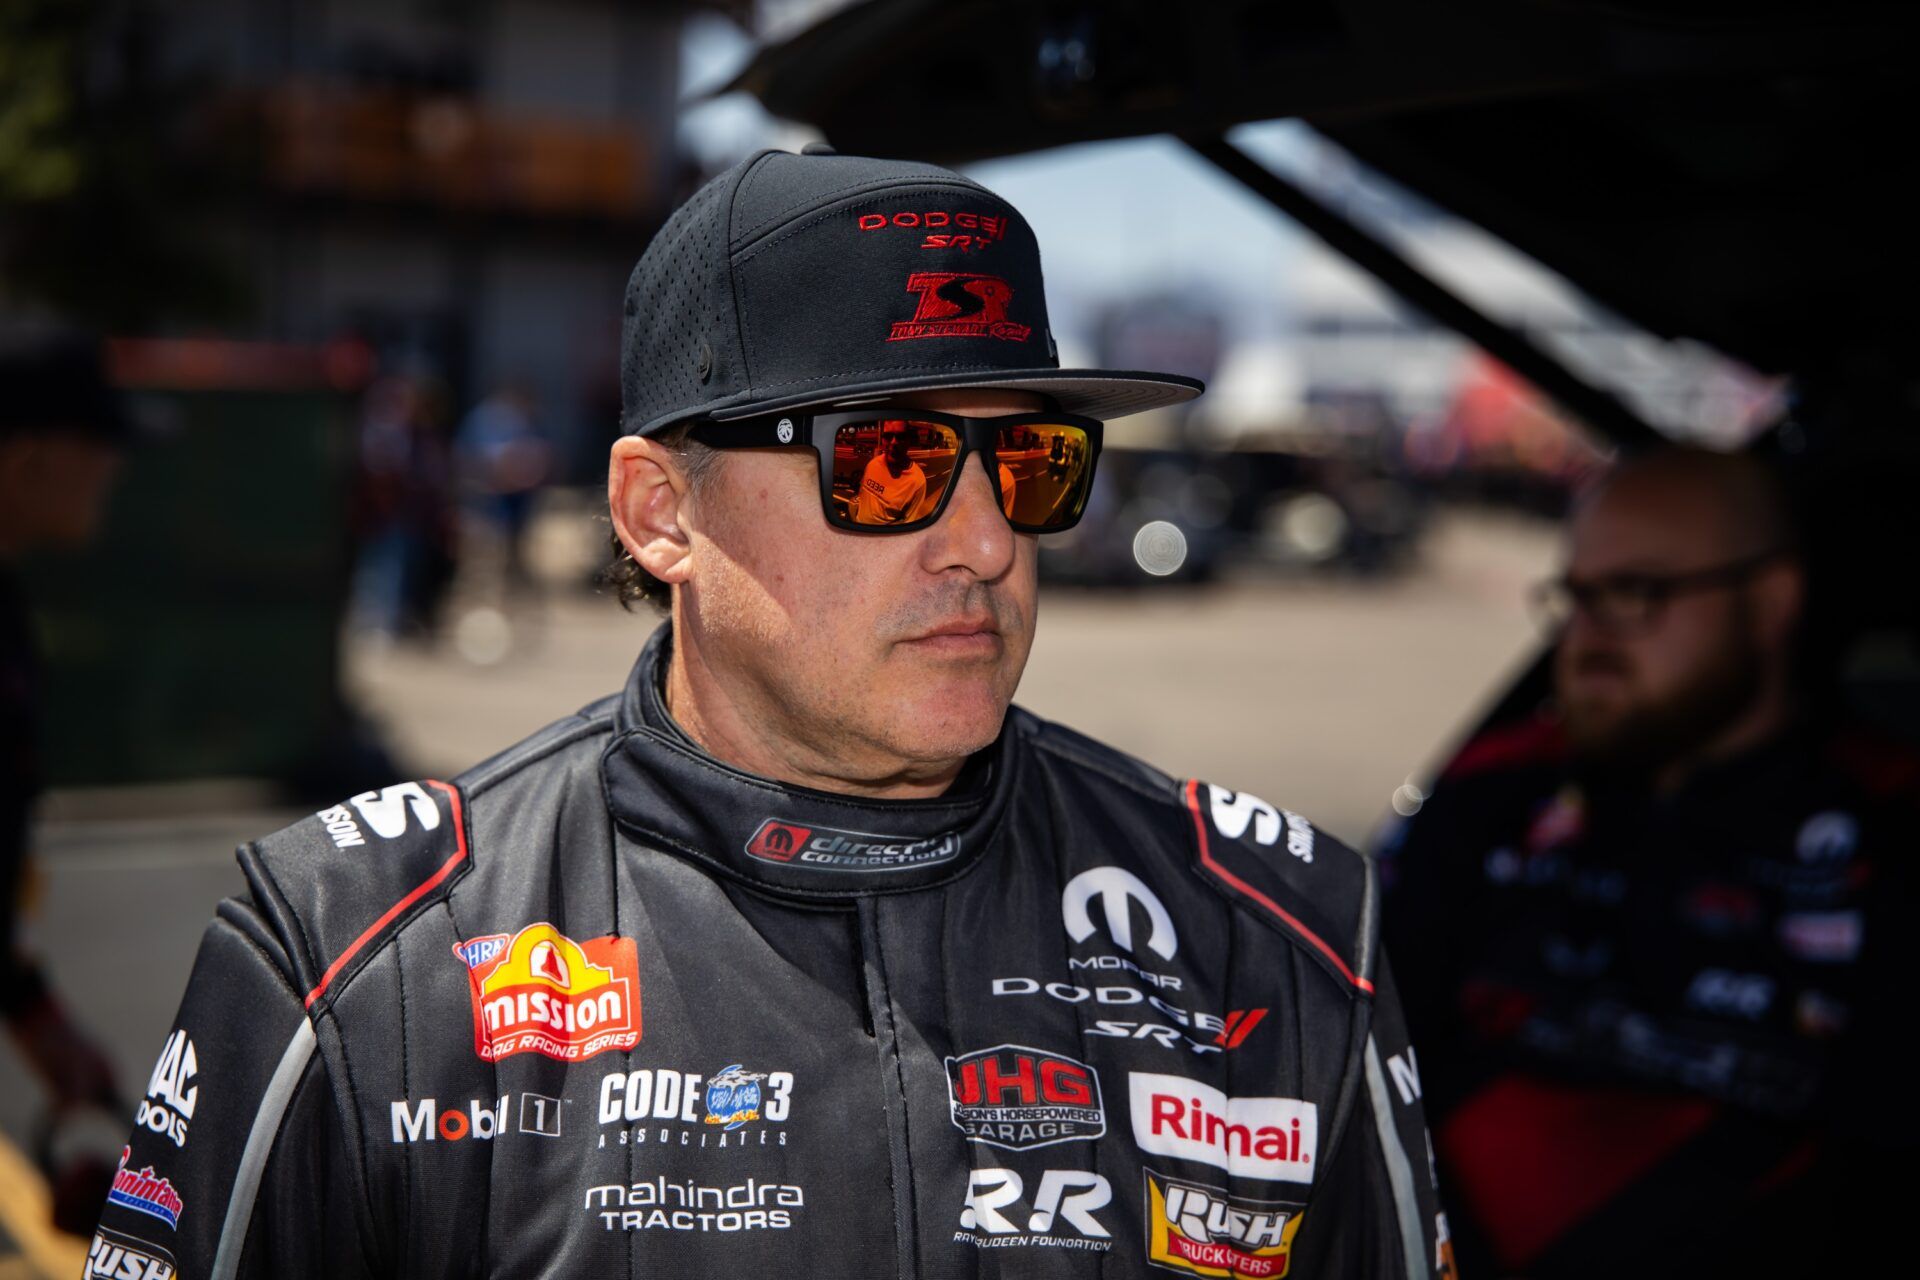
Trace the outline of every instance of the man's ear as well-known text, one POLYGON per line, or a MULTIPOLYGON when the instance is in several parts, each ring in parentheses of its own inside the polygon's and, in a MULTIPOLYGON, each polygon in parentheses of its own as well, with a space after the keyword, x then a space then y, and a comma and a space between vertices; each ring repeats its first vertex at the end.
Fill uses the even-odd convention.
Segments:
POLYGON ((611 449, 608 488, 610 512, 615 535, 641 568, 658 580, 672 585, 685 581, 691 571, 691 543, 684 524, 690 489, 688 480, 670 451, 652 439, 627 435, 615 441, 611 449))

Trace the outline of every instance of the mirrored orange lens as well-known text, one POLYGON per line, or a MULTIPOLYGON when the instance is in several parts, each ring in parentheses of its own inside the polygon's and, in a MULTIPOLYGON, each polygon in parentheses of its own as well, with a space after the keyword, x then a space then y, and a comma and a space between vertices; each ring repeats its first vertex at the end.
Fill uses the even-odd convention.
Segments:
POLYGON ((956 430, 943 424, 909 419, 876 419, 843 425, 836 430, 833 459, 833 500, 842 517, 855 524, 877 527, 909 523, 934 512, 953 476, 961 441, 956 430))
POLYGON ((1084 428, 1062 424, 1035 423, 1001 428, 996 444, 1003 510, 1012 524, 1042 528, 1061 526, 1076 518, 1086 503, 1093 450, 1084 428))

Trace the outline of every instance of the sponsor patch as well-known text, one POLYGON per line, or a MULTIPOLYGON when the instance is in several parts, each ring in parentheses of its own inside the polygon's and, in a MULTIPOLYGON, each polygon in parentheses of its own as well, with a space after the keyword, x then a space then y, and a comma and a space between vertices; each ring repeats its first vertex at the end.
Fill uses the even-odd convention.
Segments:
POLYGON ((1030 1149, 1068 1141, 1097 1139, 1107 1131, 1098 1077, 1091 1067, 1065 1056, 1022 1046, 1008 1044, 946 1059, 951 1120, 971 1141, 1012 1150, 1030 1149))
POLYGON ((126 1145, 122 1151, 108 1196, 108 1202, 161 1219, 170 1227, 177 1228, 179 1218, 184 1210, 183 1200, 167 1178, 158 1175, 150 1165, 136 1172, 126 1167, 131 1155, 131 1147, 126 1145))
MULTIPOLYGON (((485 1141, 507 1132, 512 1104, 512 1095, 504 1095, 492 1102, 476 1099, 442 1110, 435 1098, 395 1101, 390 1104, 392 1141, 397 1144, 436 1141, 458 1142, 470 1138, 485 1141)), ((519 1133, 550 1137, 561 1136, 563 1099, 534 1093, 522 1093, 518 1099, 517 1126, 519 1133)))
POLYGON ((650 1144, 708 1148, 786 1145, 784 1125, 790 1116, 794 1078, 789 1071, 752 1071, 736 1062, 705 1078, 699 1073, 656 1067, 610 1072, 601 1081, 598 1106, 599 1148, 650 1144), (617 1134, 608 1134, 608 1126, 623 1126, 617 1134))
POLYGON ((860 872, 885 871, 936 865, 952 860, 961 852, 961 837, 958 831, 917 839, 820 827, 802 827, 769 818, 762 822, 744 848, 755 859, 782 864, 795 864, 830 870, 860 872))
POLYGON ((1112 1200, 1111 1184, 1104 1176, 1086 1170, 1047 1170, 1042 1174, 1029 1202, 1025 1179, 1015 1170, 1000 1168, 972 1169, 967 1196, 953 1240, 980 1248, 1037 1247, 1107 1252, 1111 1247, 1110 1233, 1095 1214, 1112 1200))
POLYGON ((1225 1190, 1144 1170, 1147 1256, 1150 1263, 1167 1270, 1208 1277, 1278 1278, 1288 1274, 1294 1237, 1299 1227, 1303 1205, 1231 1197, 1225 1190))
POLYGON ((673 1181, 663 1175, 642 1183, 597 1185, 586 1190, 584 1208, 605 1230, 716 1233, 789 1229, 804 1204, 804 1191, 799 1185, 766 1183, 750 1178, 739 1184, 716 1186, 673 1181))
POLYGON ((1782 947, 1800 959, 1814 963, 1845 963, 1857 958, 1864 940, 1864 923, 1861 911, 1842 911, 1790 913, 1780 917, 1778 934, 1782 947))
POLYGON ((1026 342, 1032 327, 1007 319, 1007 313, 1014 289, 1000 276, 950 272, 913 272, 906 278, 906 291, 920 295, 913 319, 893 323, 887 342, 944 337, 980 338, 987 337, 1008 341, 1026 342))
POLYGON ((1183 1077, 1137 1072, 1129 1074, 1129 1104, 1135 1144, 1144 1152, 1208 1164, 1225 1170, 1233 1177, 1311 1183, 1317 1144, 1317 1107, 1311 1102, 1281 1097, 1231 1098, 1212 1086, 1183 1077))
MULTIPOLYGON (((1189 1010, 1173 1004, 1156 993, 1129 986, 1084 986, 1025 977, 1001 977, 992 980, 991 993, 996 997, 1043 996, 1069 1004, 1090 1004, 1117 1009, 1138 1005, 1138 1012, 1151 1018, 1093 1018, 1084 1025, 1085 1034, 1112 1038, 1140 1040, 1197 1054, 1216 1054, 1239 1047, 1267 1016, 1267 1008, 1231 1010, 1224 1015, 1189 1010)), ((1181 984, 1173 977, 1159 977, 1163 989, 1176 989, 1181 984)))
POLYGON ((186 1031, 180 1028, 170 1034, 151 1074, 146 1096, 137 1107, 135 1125, 166 1137, 177 1147, 183 1147, 187 1141, 188 1124, 194 1112, 198 1095, 196 1050, 186 1031))
POLYGON ((579 1061, 609 1050, 631 1050, 641 1039, 641 998, 635 941, 613 935, 577 943, 548 923, 528 925, 512 935, 490 935, 454 945, 453 952, 468 969, 475 1026, 475 1051, 484 1061, 497 1061, 524 1051, 564 1061, 579 1061))
POLYGON ((767 1078, 767 1073, 748 1072, 741 1064, 732 1064, 723 1068, 708 1080, 705 1095, 706 1116, 705 1123, 724 1126, 725 1131, 737 1130, 747 1123, 761 1119, 762 1093, 761 1082, 767 1078))
POLYGON ((93 1236, 84 1273, 86 1280, 172 1280, 176 1273, 176 1263, 168 1251, 147 1241, 101 1227, 93 1236))

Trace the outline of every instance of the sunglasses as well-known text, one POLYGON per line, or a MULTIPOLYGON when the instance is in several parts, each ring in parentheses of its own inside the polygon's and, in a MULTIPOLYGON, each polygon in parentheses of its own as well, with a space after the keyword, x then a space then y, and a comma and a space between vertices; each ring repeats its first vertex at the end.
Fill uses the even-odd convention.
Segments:
POLYGON ((1057 412, 978 417, 875 405, 856 410, 812 414, 799 412, 732 422, 699 421, 688 431, 691 439, 715 449, 805 447, 816 453, 824 514, 832 526, 857 532, 908 532, 933 525, 943 514, 970 454, 980 452, 993 493, 1012 528, 1023 533, 1051 533, 1073 528, 1084 512, 1102 440, 1102 422, 1057 412))

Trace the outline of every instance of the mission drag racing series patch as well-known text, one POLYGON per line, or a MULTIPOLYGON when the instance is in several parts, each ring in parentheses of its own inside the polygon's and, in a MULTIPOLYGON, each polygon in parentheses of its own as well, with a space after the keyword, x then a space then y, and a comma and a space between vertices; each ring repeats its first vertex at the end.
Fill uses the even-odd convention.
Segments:
POLYGON ((487 935, 454 945, 454 954, 468 968, 474 1021, 475 1053, 484 1061, 495 1062, 524 1051, 571 1063, 610 1050, 630 1051, 641 1039, 641 1006, 636 944, 631 938, 605 937, 577 943, 546 922, 525 926, 513 935, 487 935))

